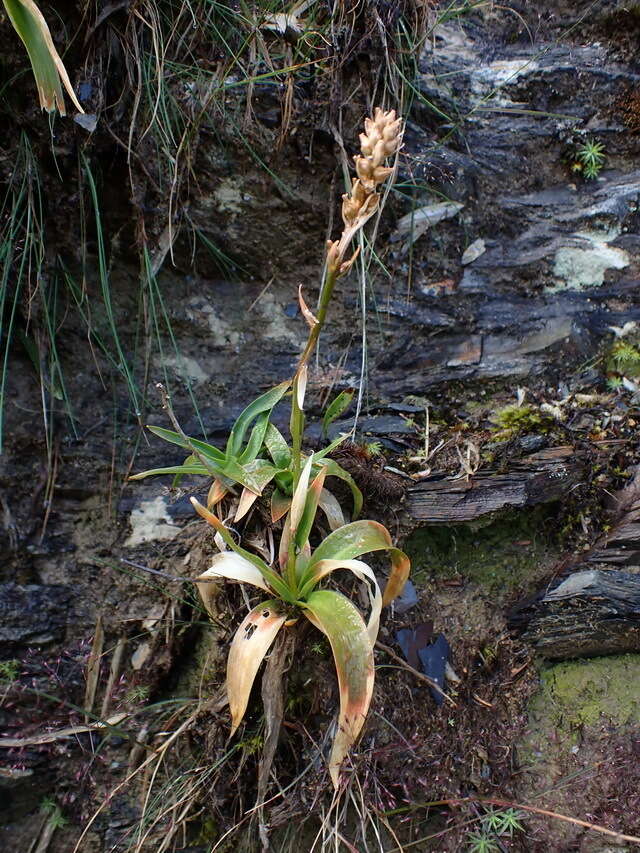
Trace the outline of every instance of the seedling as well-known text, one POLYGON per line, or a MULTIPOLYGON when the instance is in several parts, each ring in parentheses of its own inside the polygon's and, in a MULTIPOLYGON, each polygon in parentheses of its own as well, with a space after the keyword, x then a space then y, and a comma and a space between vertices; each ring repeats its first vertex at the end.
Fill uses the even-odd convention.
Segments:
POLYGON ((574 171, 581 173, 585 179, 590 180, 595 179, 602 169, 606 158, 604 145, 589 137, 576 148, 575 160, 572 167, 574 171))

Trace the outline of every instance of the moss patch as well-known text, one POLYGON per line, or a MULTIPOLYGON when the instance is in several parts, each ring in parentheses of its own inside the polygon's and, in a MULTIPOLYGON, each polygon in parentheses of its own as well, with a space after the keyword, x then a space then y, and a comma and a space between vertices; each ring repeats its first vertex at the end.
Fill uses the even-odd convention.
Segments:
POLYGON ((532 712, 539 715, 543 708, 549 722, 557 726, 594 725, 603 717, 619 724, 640 723, 640 655, 627 654, 616 656, 566 662, 547 667, 541 674, 541 692, 533 699, 532 712))
POLYGON ((510 404, 496 411, 491 418, 497 432, 502 435, 509 436, 534 432, 548 432, 553 426, 553 420, 543 413, 536 407, 529 405, 519 406, 515 404, 510 404))
MULTIPOLYGON (((546 667, 541 671, 540 688, 529 702, 527 730, 517 749, 520 772, 515 797, 523 802, 535 801, 536 805, 562 813, 580 816, 609 827, 634 834, 640 824, 640 801, 637 796, 640 767, 637 756, 640 733, 640 654, 627 654, 566 662, 546 667)), ((595 838, 594 845, 579 843, 580 829, 570 824, 539 819, 537 830, 545 835, 548 850, 601 850, 601 840, 595 838)), ((537 821, 531 820, 529 825, 535 830, 537 821)))
POLYGON ((412 576, 418 583, 427 577, 451 578, 460 575, 477 583, 493 594, 503 592, 508 594, 541 576, 555 556, 556 552, 550 521, 552 517, 549 507, 538 507, 526 512, 510 511, 483 526, 471 524, 425 527, 415 532, 406 544, 406 549, 412 560, 412 576))
POLYGON ((521 764, 532 766, 541 762, 553 766, 561 764, 578 745, 587 727, 595 730, 600 724, 624 726, 640 724, 640 655, 627 654, 565 662, 545 667, 540 673, 540 688, 530 701, 528 712, 529 722, 528 733, 519 751, 521 764))

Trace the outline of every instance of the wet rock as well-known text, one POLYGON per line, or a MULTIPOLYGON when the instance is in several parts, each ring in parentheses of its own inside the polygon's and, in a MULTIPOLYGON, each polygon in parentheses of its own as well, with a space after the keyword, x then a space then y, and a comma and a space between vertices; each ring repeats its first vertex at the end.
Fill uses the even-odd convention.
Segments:
POLYGON ((45 585, 31 584, 23 586, 11 582, 0 584, 0 646, 4 656, 13 656, 20 647, 46 645, 62 640, 65 635, 66 627, 73 615, 73 593, 71 587, 62 585, 45 585))
POLYGON ((411 580, 407 580, 401 594, 394 602, 394 608, 396 613, 400 615, 405 613, 415 606, 418 602, 418 595, 415 586, 411 580))
POLYGON ((638 89, 640 75, 628 66, 612 61, 605 44, 573 45, 558 42, 496 43, 494 21, 477 16, 436 27, 434 43, 422 54, 420 87, 434 110, 418 116, 422 127, 408 125, 405 142, 415 176, 422 174, 434 193, 416 197, 417 209, 426 209, 429 198, 464 204, 455 218, 443 221, 414 242, 411 275, 414 292, 397 307, 390 301, 384 330, 391 340, 377 360, 374 380, 387 396, 412 393, 452 380, 507 379, 557 372, 592 355, 610 326, 639 319, 640 241, 639 231, 640 175, 637 165, 640 142, 614 117, 616 99, 629 87, 638 89), (603 142, 607 159, 597 179, 587 180, 571 172, 567 159, 567 141, 574 133, 603 142), (437 289, 430 280, 449 276, 454 286, 437 289))

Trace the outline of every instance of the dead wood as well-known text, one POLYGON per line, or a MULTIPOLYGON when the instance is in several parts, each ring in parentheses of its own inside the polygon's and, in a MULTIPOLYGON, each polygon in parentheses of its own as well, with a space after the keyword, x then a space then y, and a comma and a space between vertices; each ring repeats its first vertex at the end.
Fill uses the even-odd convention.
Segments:
POLYGON ((512 470, 505 473, 483 470, 464 479, 431 477, 409 489, 407 497, 407 510, 413 521, 425 524, 454 524, 472 521, 492 513, 512 508, 522 508, 559 500, 582 481, 585 466, 577 456, 573 447, 562 446, 543 450, 517 461, 512 470))

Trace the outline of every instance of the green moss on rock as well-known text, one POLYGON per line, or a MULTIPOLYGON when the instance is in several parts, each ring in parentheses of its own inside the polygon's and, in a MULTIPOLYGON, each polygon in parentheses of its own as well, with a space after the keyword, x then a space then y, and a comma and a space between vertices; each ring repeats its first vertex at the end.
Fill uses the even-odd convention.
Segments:
POLYGON ((640 723, 640 655, 626 654, 627 655, 596 658, 565 662, 548 667, 541 674, 541 692, 533 699, 532 710, 539 715, 543 708, 549 722, 558 725, 594 725, 603 717, 619 724, 640 723))
POLYGON ((508 511, 496 518, 489 518, 482 524, 439 525, 422 528, 414 533, 406 544, 406 549, 412 560, 412 575, 415 581, 427 578, 450 578, 460 575, 477 583, 491 593, 509 593, 533 580, 545 571, 556 552, 549 521, 551 509, 547 506, 534 508, 525 512, 516 510, 508 511))

